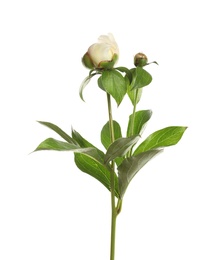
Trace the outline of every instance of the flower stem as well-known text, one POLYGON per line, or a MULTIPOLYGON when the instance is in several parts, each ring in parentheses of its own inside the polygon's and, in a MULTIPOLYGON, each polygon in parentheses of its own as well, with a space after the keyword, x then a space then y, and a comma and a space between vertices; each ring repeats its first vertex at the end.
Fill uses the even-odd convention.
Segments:
MULTIPOLYGON (((133 106, 132 121, 131 120, 130 131, 130 135, 133 136, 134 132, 135 117, 136 109, 138 94, 138 89, 136 89, 135 98, 135 102, 133 106)), ((133 146, 128 153, 129 158, 132 154, 133 146)))
MULTIPOLYGON (((110 183, 111 185, 111 209, 112 213, 111 218, 111 236, 110 255, 110 260, 114 260, 115 258, 115 242, 116 224, 117 210, 116 206, 115 195, 115 176, 114 168, 115 170, 114 163, 112 160, 111 169, 112 167, 110 183)), ((111 99, 110 94, 107 93, 108 114, 109 116, 109 124, 111 143, 115 142, 114 131, 113 123, 112 112, 111 99)))

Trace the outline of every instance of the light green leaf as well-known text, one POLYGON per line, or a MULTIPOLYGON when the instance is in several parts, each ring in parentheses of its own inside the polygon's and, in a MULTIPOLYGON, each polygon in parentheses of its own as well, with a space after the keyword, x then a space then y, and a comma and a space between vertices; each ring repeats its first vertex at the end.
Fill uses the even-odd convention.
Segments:
POLYGON ((140 100, 142 95, 142 88, 136 89, 131 89, 131 85, 128 85, 127 90, 128 97, 129 97, 133 106, 134 106, 139 103, 140 100))
POLYGON ((159 150, 155 149, 153 150, 151 150, 141 153, 138 155, 126 158, 118 168, 118 172, 119 192, 120 196, 122 199, 130 182, 139 170, 156 155, 162 151, 163 150, 159 150))
POLYGON ((151 83, 152 79, 152 76, 145 70, 141 67, 136 67, 136 68, 133 72, 133 77, 131 85, 131 90, 136 89, 138 89, 146 86, 151 83))
POLYGON ((126 82, 122 74, 117 71, 113 69, 109 70, 104 70, 102 73, 101 81, 101 85, 105 90, 108 93, 115 99, 118 105, 120 104, 125 94, 126 94, 127 88, 126 82))
MULTIPOLYGON (((111 189, 110 180, 110 176, 112 169, 111 169, 94 158, 88 156, 84 154, 78 154, 75 154, 75 162, 77 167, 82 171, 88 174, 96 179, 100 182, 110 191, 111 189)), ((119 198, 118 181, 117 175, 114 172, 115 184, 115 194, 117 198, 119 198)))
POLYGON ((65 140, 69 143, 77 144, 72 138, 61 129, 56 125, 49 122, 40 121, 36 121, 39 123, 46 126, 54 131, 58 134, 65 140))
POLYGON ((119 67, 115 68, 115 69, 123 73, 125 73, 131 83, 132 77, 132 75, 131 70, 127 69, 129 68, 123 67, 119 67))
POLYGON ((118 157, 122 157, 122 156, 126 155, 126 153, 130 150, 132 146, 136 144, 140 138, 140 137, 141 136, 138 135, 134 136, 126 138, 120 138, 114 141, 109 147, 106 153, 105 158, 105 163, 107 164, 111 161, 118 157))
POLYGON ((152 113, 152 111, 150 110, 140 110, 135 113, 135 117, 133 117, 133 114, 130 115, 128 124, 127 135, 128 137, 133 135, 142 134, 143 131, 146 124, 151 117, 152 113))
POLYGON ((136 155, 142 152, 155 148, 160 148, 169 146, 177 144, 180 139, 187 128, 188 127, 174 126, 170 126, 157 131, 153 133, 145 140, 138 146, 134 153, 134 155, 136 155))

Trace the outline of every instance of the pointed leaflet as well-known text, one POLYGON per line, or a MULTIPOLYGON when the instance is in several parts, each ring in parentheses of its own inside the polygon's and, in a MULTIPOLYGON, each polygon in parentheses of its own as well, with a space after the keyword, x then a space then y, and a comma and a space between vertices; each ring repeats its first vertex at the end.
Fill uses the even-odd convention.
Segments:
MULTIPOLYGON (((103 145, 107 150, 111 143, 110 131, 109 124, 109 120, 103 127, 101 131, 101 141, 103 145)), ((114 120, 113 121, 114 136, 115 140, 122 137, 121 131, 121 127, 120 127, 119 123, 114 120)))
POLYGON ((101 81, 101 85, 106 91, 108 93, 115 99, 118 105, 120 104, 125 94, 126 94, 127 88, 126 82, 122 74, 117 71, 113 69, 109 70, 104 70, 102 73, 101 81))
POLYGON ((140 134, 142 133, 147 122, 151 117, 152 113, 152 111, 151 110, 140 110, 135 113, 135 117, 133 119, 133 114, 130 115, 128 124, 127 135, 128 137, 133 135, 140 134))
POLYGON ((130 150, 132 146, 136 144, 140 138, 140 137, 141 136, 137 135, 135 136, 134 136, 126 138, 120 138, 114 141, 109 147, 106 153, 105 158, 105 162, 106 164, 118 157, 122 157, 122 156, 126 155, 126 153, 130 150))
POLYGON ((94 146, 94 145, 89 142, 76 131, 77 130, 72 129, 72 136, 73 140, 74 140, 78 143, 80 147, 85 148, 87 148, 92 147, 96 149, 99 155, 99 159, 103 162, 104 162, 104 153, 100 150, 94 146))
POLYGON ((131 85, 128 85, 127 92, 128 96, 130 99, 132 103, 132 105, 134 105, 138 104, 141 98, 142 92, 142 88, 138 89, 131 89, 131 85))
MULTIPOLYGON (((103 145, 107 150, 111 143, 110 129, 109 126, 109 120, 103 127, 101 133, 101 141, 103 145)), ((121 128, 119 124, 115 121, 113 120, 114 137, 115 140, 122 137, 121 128)), ((119 166, 123 159, 119 157, 115 159, 115 163, 119 166)))
POLYGON ((49 122, 39 121, 37 122, 41 124, 42 124, 48 127, 54 131, 58 134, 65 140, 70 143, 78 144, 72 139, 72 138, 61 129, 56 125, 49 122))
POLYGON ((138 89, 146 86, 151 83, 152 79, 152 77, 147 71, 140 67, 136 67, 136 68, 133 72, 133 78, 131 83, 131 87, 132 91, 134 89, 138 89))
POLYGON ((170 126, 157 131, 153 133, 145 140, 138 146, 134 153, 134 155, 136 155, 144 151, 146 151, 155 148, 160 148, 177 144, 178 142, 181 138, 184 132, 187 128, 187 127, 174 126, 170 126))
MULTIPOLYGON (((37 151, 45 150, 64 151, 73 151, 75 154, 75 162, 78 168, 84 172, 88 173, 90 175, 95 178, 100 182, 109 190, 110 190, 110 173, 111 169, 104 164, 104 163, 99 160, 99 153, 96 148, 90 147, 86 148, 82 148, 74 144, 72 144, 56 140, 52 138, 49 138, 45 140, 34 150, 37 151)), ((117 176, 115 174, 115 192, 117 197, 119 197, 117 176)))
POLYGON ((154 150, 150 150, 142 153, 138 155, 127 158, 126 158, 118 168, 118 173, 119 191, 120 197, 123 198, 125 192, 130 182, 139 170, 149 161, 156 155, 162 151, 163 150, 159 150, 155 149, 154 150))
MULTIPOLYGON (((111 190, 110 181, 110 176, 112 169, 111 169, 104 164, 96 160, 94 159, 96 158, 89 157, 84 154, 75 153, 75 163, 78 168, 82 171, 88 174, 96 179, 102 183, 109 191, 111 190)), ((119 198, 118 181, 117 175, 114 172, 115 184, 115 194, 117 198, 119 198)))
POLYGON ((91 73, 95 70, 91 70, 93 71, 90 71, 89 75, 84 79, 80 87, 79 94, 81 99, 84 101, 83 94, 84 89, 88 84, 93 76, 97 75, 98 73, 99 75, 99 72, 93 73, 91 73))
POLYGON ((57 140, 53 138, 48 138, 39 144, 38 146, 34 151, 48 150, 61 151, 72 151, 78 153, 83 153, 96 158, 98 157, 98 154, 97 149, 91 147, 87 148, 82 148, 78 145, 57 140))

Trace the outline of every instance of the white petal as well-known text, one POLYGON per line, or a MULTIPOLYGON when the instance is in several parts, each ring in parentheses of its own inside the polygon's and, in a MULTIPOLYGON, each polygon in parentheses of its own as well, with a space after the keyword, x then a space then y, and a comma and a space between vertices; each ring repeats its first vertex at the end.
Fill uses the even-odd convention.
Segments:
POLYGON ((109 35, 101 35, 98 39, 100 43, 105 43, 111 46, 111 48, 113 52, 114 53, 119 54, 119 49, 117 44, 112 33, 107 34, 109 35))
POLYGON ((110 45, 105 43, 97 43, 92 45, 91 45, 88 50, 88 52, 95 66, 98 66, 99 63, 103 61, 108 61, 112 60, 114 52, 113 54, 113 52, 110 45))

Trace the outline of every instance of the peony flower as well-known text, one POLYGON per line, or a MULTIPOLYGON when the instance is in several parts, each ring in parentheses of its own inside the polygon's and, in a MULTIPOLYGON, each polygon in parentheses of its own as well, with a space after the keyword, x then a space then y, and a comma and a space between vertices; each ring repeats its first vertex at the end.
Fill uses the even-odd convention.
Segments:
POLYGON ((119 51, 118 46, 112 34, 110 33, 107 35, 103 35, 98 38, 99 42, 94 44, 90 46, 88 50, 85 54, 82 59, 83 64, 88 68, 90 69, 97 68, 112 68, 117 61, 118 59, 119 51))

